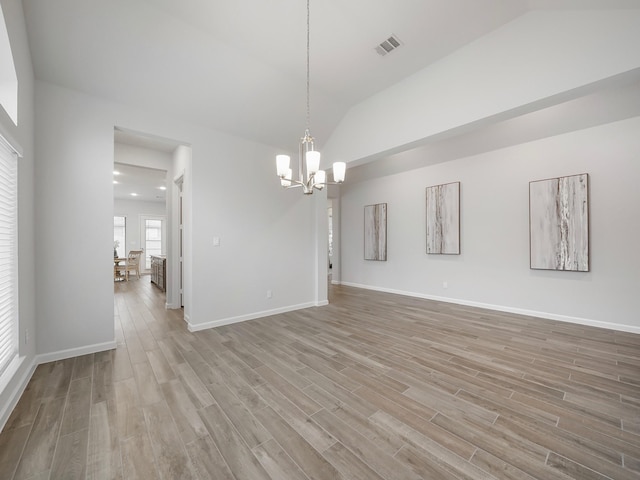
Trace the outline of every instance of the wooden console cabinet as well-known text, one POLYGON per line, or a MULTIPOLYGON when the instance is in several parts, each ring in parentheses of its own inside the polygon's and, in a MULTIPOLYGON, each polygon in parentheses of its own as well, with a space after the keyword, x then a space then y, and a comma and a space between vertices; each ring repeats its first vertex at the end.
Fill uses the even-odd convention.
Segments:
POLYGON ((166 256, 162 255, 160 256, 151 256, 151 282, 160 288, 163 292, 166 291, 166 256))

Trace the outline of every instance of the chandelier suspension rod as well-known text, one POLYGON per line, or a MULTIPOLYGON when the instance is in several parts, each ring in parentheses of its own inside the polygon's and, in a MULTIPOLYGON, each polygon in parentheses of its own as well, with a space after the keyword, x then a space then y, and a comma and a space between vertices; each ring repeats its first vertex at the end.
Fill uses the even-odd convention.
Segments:
POLYGON ((307 0, 307 31, 306 58, 306 101, 306 125, 308 131, 310 128, 310 0, 307 0))
POLYGON ((345 162, 333 162, 334 182, 328 182, 326 178, 326 172, 320 169, 320 152, 315 150, 314 139, 310 133, 310 0, 307 0, 306 45, 306 127, 304 136, 300 139, 298 161, 298 178, 294 180, 292 170, 290 166, 290 156, 282 154, 276 156, 277 173, 283 188, 290 188, 301 187, 305 196, 313 193, 314 189, 321 190, 327 185, 334 184, 340 184, 344 182, 346 166, 345 162))

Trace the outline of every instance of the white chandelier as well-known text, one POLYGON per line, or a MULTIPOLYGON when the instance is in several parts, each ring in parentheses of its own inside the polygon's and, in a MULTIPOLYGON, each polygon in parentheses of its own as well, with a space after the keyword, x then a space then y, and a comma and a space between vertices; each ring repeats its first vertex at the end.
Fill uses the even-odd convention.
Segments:
POLYGON ((326 172, 320 169, 320 153, 314 149, 314 139, 310 134, 309 124, 310 120, 310 95, 309 66, 310 24, 309 19, 310 15, 309 0, 307 0, 307 22, 306 77, 307 81, 306 86, 306 122, 307 126, 299 144, 298 178, 294 180, 290 166, 290 157, 286 155, 276 155, 277 171, 282 187, 287 188, 302 187, 304 195, 312 194, 314 189, 322 190, 326 184, 341 184, 345 180, 346 163, 337 161, 333 165, 333 182, 326 182, 326 172))

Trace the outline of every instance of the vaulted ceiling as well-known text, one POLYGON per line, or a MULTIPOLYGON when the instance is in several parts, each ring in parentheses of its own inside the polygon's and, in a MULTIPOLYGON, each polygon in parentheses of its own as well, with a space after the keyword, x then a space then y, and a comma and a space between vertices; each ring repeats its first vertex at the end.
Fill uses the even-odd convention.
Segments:
MULTIPOLYGON (((23 0, 32 58, 37 79, 147 110, 171 115, 215 129, 294 151, 306 122, 306 4, 305 0, 240 0, 228 1, 196 0, 23 0)), ((637 8, 639 0, 311 0, 311 128, 321 147, 349 108, 532 9, 637 8), (393 34, 401 40, 401 47, 384 57, 375 52, 375 46, 393 34)))

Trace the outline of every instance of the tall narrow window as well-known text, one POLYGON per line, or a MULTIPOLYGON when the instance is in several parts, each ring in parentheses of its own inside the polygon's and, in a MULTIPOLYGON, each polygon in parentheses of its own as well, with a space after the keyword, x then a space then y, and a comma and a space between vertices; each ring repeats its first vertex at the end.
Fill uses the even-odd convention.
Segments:
POLYGON ((120 257, 124 257, 127 255, 126 248, 126 216, 114 216, 114 256, 120 257))
POLYGON ((145 241, 144 248, 146 260, 146 268, 150 270, 151 261, 150 257, 153 256, 161 255, 163 251, 163 240, 164 220, 160 218, 144 218, 144 239, 145 241))
POLYGON ((0 377, 18 354, 18 323, 17 248, 17 154, 0 136, 0 377))
POLYGON ((0 5, 0 104, 16 126, 18 123, 18 82, 12 52, 5 21, 4 14, 0 5))

